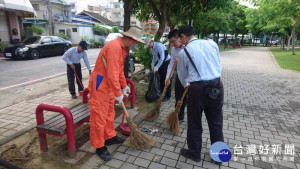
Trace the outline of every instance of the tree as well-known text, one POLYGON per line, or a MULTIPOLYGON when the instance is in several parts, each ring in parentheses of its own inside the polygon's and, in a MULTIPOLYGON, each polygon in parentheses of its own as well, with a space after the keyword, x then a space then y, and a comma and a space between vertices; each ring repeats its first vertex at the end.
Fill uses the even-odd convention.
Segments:
MULTIPOLYGON (((131 16, 133 0, 123 0, 124 4, 124 26, 123 30, 124 32, 129 30, 130 28, 130 16, 131 16)), ((129 54, 129 50, 128 48, 126 49, 127 55, 125 59, 124 68, 124 74, 126 78, 128 78, 129 66, 129 57, 128 52, 129 54)))
POLYGON ((258 0, 257 2, 259 6, 259 8, 258 9, 261 15, 265 20, 266 25, 262 28, 265 29, 274 29, 281 33, 286 35, 288 40, 288 46, 287 50, 289 50, 289 46, 291 39, 293 43, 292 48, 293 55, 295 55, 295 38, 298 30, 297 27, 299 27, 300 11, 300 1, 298 0, 258 0))
MULTIPOLYGON (((260 20, 259 16, 258 9, 254 8, 249 8, 245 9, 245 11, 247 24, 246 27, 249 31, 251 33, 254 35, 254 39, 253 44, 254 46, 255 39, 259 37, 262 33, 262 25, 260 24, 260 20)), ((256 46, 256 43, 255 44, 256 46)))
MULTIPOLYGON (((159 27, 157 32, 155 36, 155 40, 159 40, 163 34, 167 23, 170 27, 172 31, 178 24, 190 20, 194 19, 194 15, 198 14, 199 12, 204 11, 208 9, 212 9, 218 6, 221 7, 229 1, 227 0, 201 0, 203 1, 195 0, 184 0, 186 1, 178 0, 133 0, 133 13, 137 13, 137 17, 142 21, 146 21, 153 18, 159 22, 159 27)), ((231 1, 233 0, 228 0, 231 1)))

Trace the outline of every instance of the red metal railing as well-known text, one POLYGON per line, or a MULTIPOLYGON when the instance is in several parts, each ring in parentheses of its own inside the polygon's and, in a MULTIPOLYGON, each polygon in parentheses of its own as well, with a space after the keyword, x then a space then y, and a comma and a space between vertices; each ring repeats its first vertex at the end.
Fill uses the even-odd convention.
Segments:
POLYGON ((131 101, 131 108, 134 108, 135 106, 135 85, 132 79, 126 79, 126 81, 130 86, 131 93, 130 93, 128 97, 130 97, 131 101))

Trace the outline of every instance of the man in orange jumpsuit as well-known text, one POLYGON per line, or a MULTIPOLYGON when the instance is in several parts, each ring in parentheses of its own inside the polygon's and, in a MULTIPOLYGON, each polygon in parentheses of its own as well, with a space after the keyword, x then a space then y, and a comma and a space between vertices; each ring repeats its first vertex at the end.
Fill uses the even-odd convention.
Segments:
POLYGON ((90 141, 92 146, 96 148, 96 152, 104 161, 108 161, 112 159, 108 151, 106 146, 114 144, 124 143, 125 139, 117 136, 116 135, 114 123, 115 113, 114 108, 115 100, 118 104, 123 100, 123 95, 128 96, 130 89, 127 85, 126 80, 124 74, 124 60, 127 54, 126 52, 126 48, 130 48, 138 43, 145 43, 141 38, 141 31, 136 28, 131 28, 126 32, 122 32, 123 37, 118 37, 118 38, 107 43, 103 48, 99 54, 93 71, 89 80, 90 102, 90 141), (101 57, 104 57, 107 63, 107 67, 106 69, 101 57), (121 88, 124 90, 122 94, 121 88))

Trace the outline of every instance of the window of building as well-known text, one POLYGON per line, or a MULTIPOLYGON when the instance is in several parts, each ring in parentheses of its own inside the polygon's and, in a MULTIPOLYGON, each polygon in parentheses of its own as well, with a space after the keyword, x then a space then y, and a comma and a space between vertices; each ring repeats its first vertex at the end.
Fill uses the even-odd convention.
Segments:
POLYGON ((38 11, 39 9, 39 4, 32 4, 33 8, 38 11))
POLYGON ((72 28, 72 32, 77 32, 77 28, 72 28))
POLYGON ((60 33, 61 33, 65 34, 65 30, 60 29, 59 32, 60 33))
POLYGON ((71 3, 71 8, 75 8, 75 3, 71 3))
POLYGON ((136 22, 131 22, 132 25, 136 25, 136 22))

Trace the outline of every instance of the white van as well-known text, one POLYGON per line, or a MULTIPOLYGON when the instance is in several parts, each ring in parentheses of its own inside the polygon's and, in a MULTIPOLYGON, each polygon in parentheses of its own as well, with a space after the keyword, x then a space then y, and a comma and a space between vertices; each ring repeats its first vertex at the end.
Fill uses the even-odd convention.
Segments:
POLYGON ((104 44, 108 43, 110 41, 116 39, 119 35, 119 37, 123 37, 123 35, 119 33, 109 33, 109 34, 105 40, 104 44))

